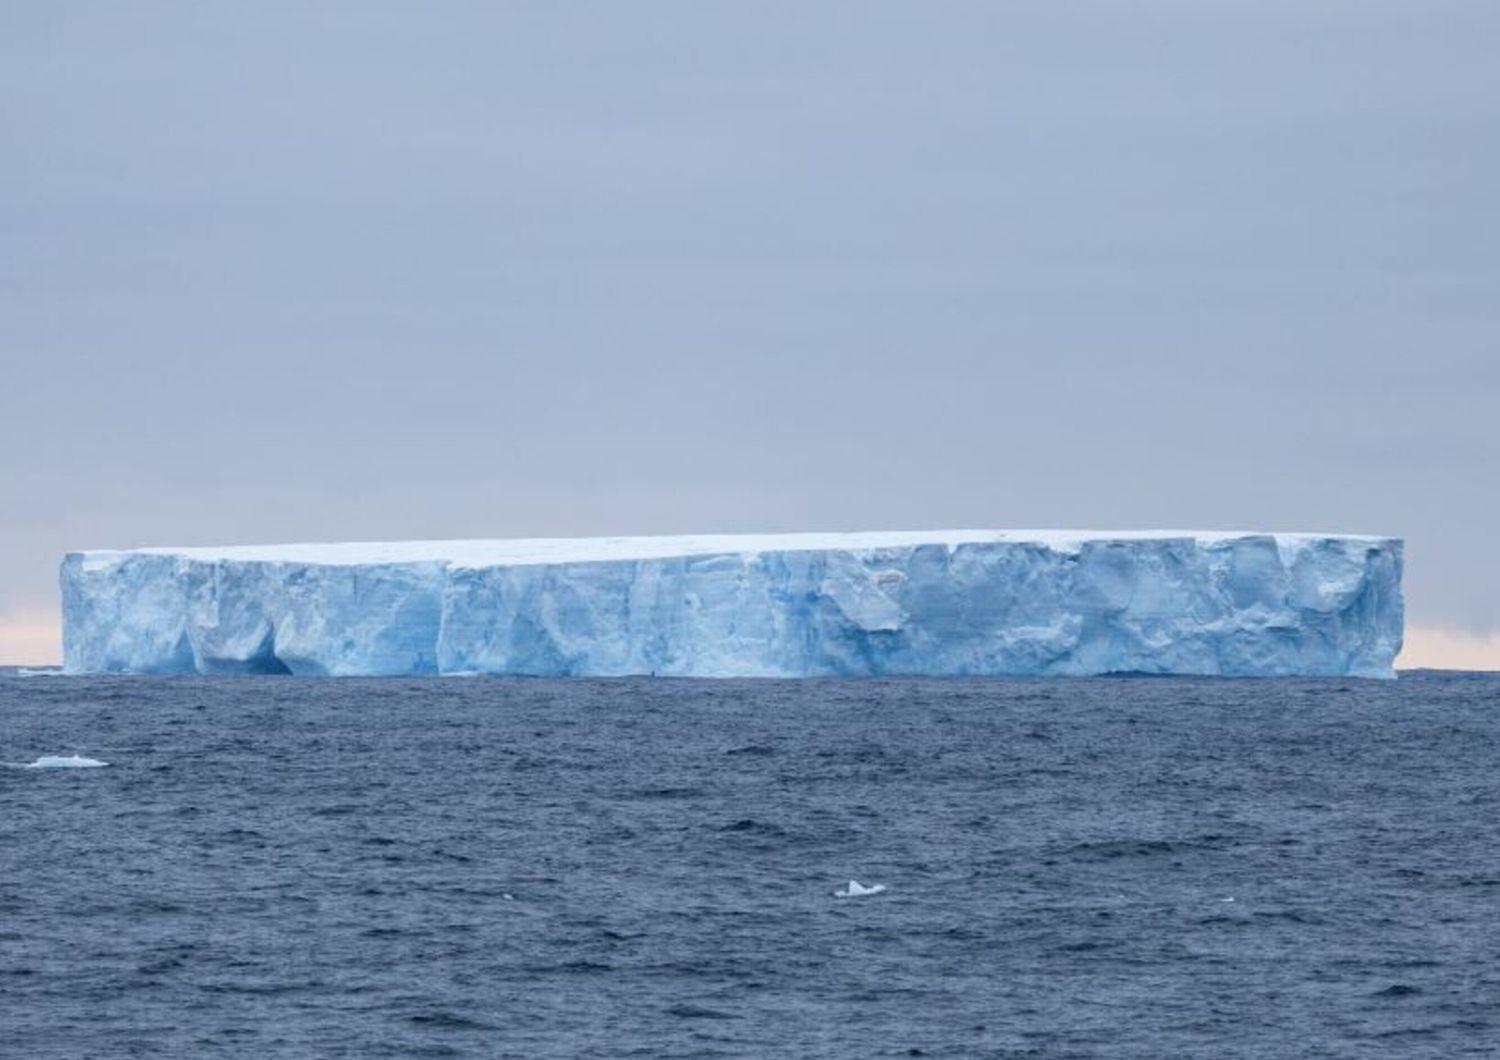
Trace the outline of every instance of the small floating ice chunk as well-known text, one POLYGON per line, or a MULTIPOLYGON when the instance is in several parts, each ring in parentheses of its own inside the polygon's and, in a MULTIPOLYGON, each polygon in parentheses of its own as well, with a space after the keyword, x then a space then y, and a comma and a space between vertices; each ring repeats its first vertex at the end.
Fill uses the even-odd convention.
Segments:
POLYGON ((95 768, 107 766, 108 763, 95 759, 76 755, 68 756, 42 756, 22 768, 35 769, 54 769, 95 768))
POLYGON ((859 897, 873 895, 886 891, 886 887, 882 883, 869 886, 862 885, 858 881, 851 879, 846 889, 834 892, 836 897, 859 897))

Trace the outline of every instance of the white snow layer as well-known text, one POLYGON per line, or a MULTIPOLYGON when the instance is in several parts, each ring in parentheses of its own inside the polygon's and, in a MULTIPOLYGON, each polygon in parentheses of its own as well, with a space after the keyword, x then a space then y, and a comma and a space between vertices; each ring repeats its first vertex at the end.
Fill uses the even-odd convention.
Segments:
POLYGON ((1156 673, 1389 677, 1402 640, 1401 543, 1398 539, 1342 535, 1213 532, 933 531, 628 538, 326 544, 79 552, 66 556, 61 570, 67 672, 270 673, 349 675, 488 673, 594 676, 649 673, 696 676, 929 675, 1156 673))

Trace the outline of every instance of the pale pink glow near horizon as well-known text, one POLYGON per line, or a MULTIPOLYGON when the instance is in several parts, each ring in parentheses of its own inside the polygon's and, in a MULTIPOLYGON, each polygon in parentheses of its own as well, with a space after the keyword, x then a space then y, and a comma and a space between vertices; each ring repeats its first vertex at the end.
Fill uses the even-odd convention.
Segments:
MULTIPOLYGON (((1500 633, 1479 634, 1466 631, 1417 626, 1407 628, 1403 651, 1395 662, 1398 669, 1500 670, 1500 633)), ((0 665, 55 666, 61 663, 61 630, 56 616, 38 615, 0 625, 0 665)))
POLYGON ((0 624, 0 665, 21 665, 52 666, 59 665, 62 659, 61 630, 57 619, 36 618, 0 624))

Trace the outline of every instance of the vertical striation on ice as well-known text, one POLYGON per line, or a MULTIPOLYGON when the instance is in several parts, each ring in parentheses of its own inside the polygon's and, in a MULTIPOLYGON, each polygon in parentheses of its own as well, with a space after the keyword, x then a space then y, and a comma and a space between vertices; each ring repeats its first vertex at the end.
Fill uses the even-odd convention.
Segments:
POLYGON ((61 567, 67 672, 288 673, 303 675, 398 675, 464 673, 601 676, 650 673, 686 676, 1224 674, 1389 677, 1402 639, 1401 543, 1398 539, 1338 535, 1165 532, 943 532, 537 540, 160 549, 71 553, 61 567))

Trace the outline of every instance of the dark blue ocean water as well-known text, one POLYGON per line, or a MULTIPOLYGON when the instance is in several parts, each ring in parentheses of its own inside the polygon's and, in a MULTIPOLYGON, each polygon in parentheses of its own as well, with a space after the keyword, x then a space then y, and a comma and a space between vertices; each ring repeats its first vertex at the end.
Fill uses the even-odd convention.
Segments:
POLYGON ((0 1057, 1460 1057, 1500 1053, 1500 679, 1417 674, 1396 682, 1168 680, 1157 679, 801 682, 0 678, 0 760, 80 752, 112 763, 101 770, 0 770, 0 1057), (888 889, 864 899, 834 897, 850 878, 888 889))

